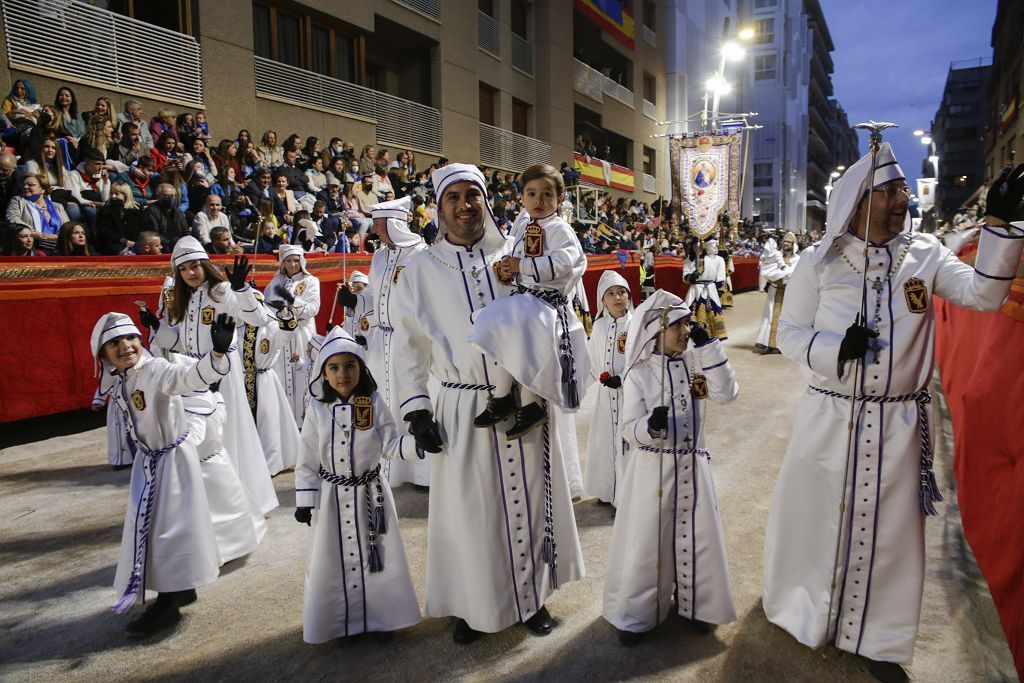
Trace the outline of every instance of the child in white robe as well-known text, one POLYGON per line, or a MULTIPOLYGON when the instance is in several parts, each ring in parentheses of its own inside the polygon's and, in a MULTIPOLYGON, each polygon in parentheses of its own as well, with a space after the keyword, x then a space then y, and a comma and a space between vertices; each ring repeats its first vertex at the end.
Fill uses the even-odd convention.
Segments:
POLYGON ((301 433, 302 443, 296 473, 296 520, 307 525, 313 521, 312 510, 317 510, 307 562, 303 614, 303 638, 310 644, 367 632, 387 633, 419 623, 420 613, 399 530, 393 497, 381 469, 381 457, 422 457, 411 435, 400 436, 389 410, 366 367, 363 348, 340 327, 335 327, 325 340, 311 372, 310 401, 301 433))
POLYGON ((588 438, 585 486, 586 494, 597 497, 600 504, 614 504, 624 468, 623 449, 618 427, 624 406, 623 401, 622 379, 625 369, 625 355, 628 327, 632 317, 629 283, 615 270, 607 270, 602 275, 597 286, 598 314, 593 324, 589 345, 591 361, 589 381, 598 393, 588 438))
POLYGON ((179 364, 154 357, 142 348, 140 332, 128 315, 110 312, 99 319, 91 334, 91 351, 104 370, 102 386, 128 417, 126 424, 137 451, 132 470, 129 500, 114 585, 120 599, 113 608, 118 614, 127 611, 148 589, 158 591, 157 599, 140 616, 129 623, 127 629, 130 636, 147 636, 173 626, 180 620, 179 606, 196 601, 195 588, 211 583, 219 573, 218 549, 202 477, 196 444, 205 439, 201 429, 192 435, 193 427, 180 396, 204 389, 228 373, 229 363, 224 354, 231 345, 235 323, 223 314, 211 324, 212 349, 193 363, 179 364))
POLYGON ((676 612, 701 632, 709 632, 712 624, 727 623, 736 619, 708 451, 704 439, 704 420, 707 399, 724 404, 737 398, 738 386, 721 343, 700 327, 690 327, 690 310, 679 297, 659 289, 636 310, 628 331, 623 412, 619 431, 629 448, 614 527, 604 591, 603 615, 618 631, 623 645, 633 645, 670 615, 674 595, 676 612), (667 314, 665 334, 661 334, 661 314, 667 314), (688 351, 688 338, 694 343, 688 351))

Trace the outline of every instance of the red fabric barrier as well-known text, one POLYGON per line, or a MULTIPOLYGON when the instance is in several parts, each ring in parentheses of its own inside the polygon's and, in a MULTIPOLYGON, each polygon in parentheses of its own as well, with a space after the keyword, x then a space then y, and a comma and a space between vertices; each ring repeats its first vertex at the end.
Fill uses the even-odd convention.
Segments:
MULTIPOLYGON (((936 357, 949 406, 954 434, 954 472, 965 533, 992 594, 1020 676, 1024 679, 1024 528, 1019 521, 1024 517, 1024 442, 1019 434, 1024 421, 1024 375, 1021 371, 1021 360, 1024 356, 1024 324, 1010 317, 1018 306, 1015 295, 1001 313, 983 313, 967 310, 936 298, 936 357)), ((1017 296, 1024 288, 1024 280, 1018 279, 1014 287, 1017 296)))
POLYGON ((629 253, 625 267, 621 265, 619 258, 615 255, 588 255, 588 266, 583 278, 583 282, 590 307, 592 317, 596 317, 598 308, 596 293, 598 283, 602 274, 605 270, 614 269, 629 283, 631 296, 634 306, 640 304, 640 277, 639 270, 640 260, 637 254, 629 253))

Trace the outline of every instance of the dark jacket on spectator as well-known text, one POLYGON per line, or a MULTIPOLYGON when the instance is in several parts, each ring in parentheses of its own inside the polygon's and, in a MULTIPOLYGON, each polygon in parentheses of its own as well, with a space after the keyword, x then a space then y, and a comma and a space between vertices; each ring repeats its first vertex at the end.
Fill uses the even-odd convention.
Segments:
POLYGON ((272 199, 274 198, 274 189, 272 185, 268 186, 267 190, 268 194, 265 196, 263 193, 263 188, 258 185, 255 181, 250 181, 243 190, 243 193, 247 196, 254 207, 258 206, 260 200, 265 198, 272 199))
POLYGON ((97 215, 96 230, 97 230, 96 249, 101 255, 118 255, 124 247, 124 240, 135 242, 141 228, 143 211, 139 209, 128 209, 122 206, 113 207, 108 204, 100 209, 97 215))
POLYGON ((276 170, 276 174, 282 174, 286 176, 288 180, 288 190, 306 192, 307 190, 305 173, 296 166, 289 166, 283 164, 276 170))
POLYGON ((259 254, 269 254, 279 249, 284 242, 281 236, 275 233, 272 239, 261 236, 254 246, 254 253, 259 254))
POLYGON ((342 192, 338 194, 335 200, 331 198, 328 191, 325 188, 316 194, 316 198, 325 202, 326 206, 326 211, 328 214, 333 213, 344 213, 345 209, 342 192))
POLYGON ((175 207, 167 207, 158 202, 146 208, 142 214, 141 229, 154 231, 161 235, 163 246, 168 250, 172 249, 174 244, 182 237, 191 234, 190 227, 184 214, 175 207))

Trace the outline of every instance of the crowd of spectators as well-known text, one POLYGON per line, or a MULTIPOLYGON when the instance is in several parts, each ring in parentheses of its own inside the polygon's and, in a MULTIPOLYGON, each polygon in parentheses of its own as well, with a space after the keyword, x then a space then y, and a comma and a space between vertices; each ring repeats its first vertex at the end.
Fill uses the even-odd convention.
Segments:
MULTIPOLYGON (((430 244, 437 235, 437 208, 430 181, 431 172, 448 162, 442 157, 424 167, 411 149, 395 152, 334 137, 327 142, 293 133, 282 141, 273 129, 255 135, 245 128, 215 141, 204 111, 179 113, 165 108, 148 115, 139 101, 128 99, 119 114, 108 97, 99 97, 88 111, 81 107, 72 88, 61 85, 53 95, 53 104, 42 104, 28 79, 17 79, 2 104, 0 131, 6 149, 0 153, 0 201, 3 205, 2 253, 6 255, 119 255, 168 253, 180 236, 193 235, 212 253, 276 253, 282 244, 301 244, 307 251, 366 252, 375 249, 370 206, 384 200, 412 196, 412 226, 430 244)), ((686 228, 675 224, 666 202, 645 203, 589 189, 569 194, 574 224, 586 253, 607 254, 626 251, 652 262, 655 253, 687 253, 686 228)), ((517 175, 482 167, 488 180, 493 212, 499 222, 509 226, 521 210, 520 185, 517 175)), ((579 173, 567 161, 560 166, 567 187, 579 185, 579 173)))

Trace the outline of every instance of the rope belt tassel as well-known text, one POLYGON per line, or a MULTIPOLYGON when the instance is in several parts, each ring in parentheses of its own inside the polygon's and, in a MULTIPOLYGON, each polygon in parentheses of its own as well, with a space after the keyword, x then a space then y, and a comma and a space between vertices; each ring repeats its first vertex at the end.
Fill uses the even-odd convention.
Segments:
POLYGON ((325 481, 332 485, 345 487, 363 487, 365 492, 366 507, 367 511, 368 543, 367 549, 369 572, 374 573, 381 572, 384 568, 383 548, 378 544, 378 536, 384 535, 387 531, 386 517, 384 509, 383 487, 380 476, 381 467, 379 463, 375 468, 357 476, 348 477, 331 473, 321 466, 319 470, 319 476, 325 481))
MULTIPOLYGON (((552 589, 558 589, 557 564, 557 545, 554 538, 553 501, 551 477, 550 421, 546 421, 542 427, 543 447, 543 483, 545 514, 544 536, 541 555, 542 561, 549 566, 551 585, 552 589)), ((548 402, 542 399, 541 403, 546 412, 548 408, 548 402)))
MULTIPOLYGON (((918 495, 921 514, 927 516, 938 516, 935 504, 944 500, 938 487, 933 468, 933 456, 930 439, 930 425, 927 406, 931 403, 932 398, 929 390, 923 389, 911 394, 896 396, 857 396, 856 400, 861 402, 882 403, 898 403, 913 401, 917 404, 920 425, 921 447, 920 472, 918 495)), ((831 397, 851 401, 851 396, 809 385, 810 390, 831 397)))

